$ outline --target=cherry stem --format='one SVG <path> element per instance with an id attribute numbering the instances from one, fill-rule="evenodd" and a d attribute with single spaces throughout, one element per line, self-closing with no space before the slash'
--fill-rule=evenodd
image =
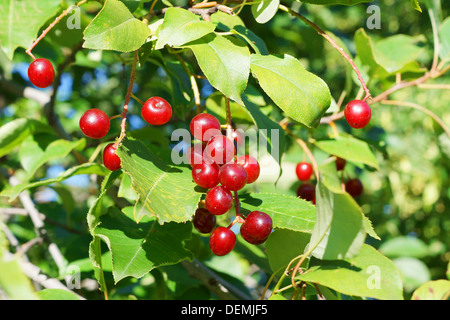
<path id="1" fill-rule="evenodd" d="M 132 98 L 138 102 L 142 105 L 145 103 L 137 97 L 135 96 L 133 92 L 131 92 L 131 98 Z"/>
<path id="2" fill-rule="evenodd" d="M 371 97 L 371 95 L 359 70 L 347 53 L 329 36 L 319 27 L 314 23 L 302 15 L 287 7 L 281 4 L 280 4 L 278 8 L 295 16 L 310 26 L 318 32 L 318 34 L 322 36 L 326 40 L 346 59 L 356 73 L 359 80 L 366 94 L 362 100 L 365 101 Z"/>
<path id="3" fill-rule="evenodd" d="M 41 34 L 32 44 L 26 51 L 27 54 L 31 56 L 34 60 L 36 60 L 35 56 L 31 52 L 36 45 L 43 39 L 54 26 L 70 12 L 75 8 L 73 7 L 78 7 L 87 2 L 89 0 L 81 0 L 73 6 L 71 6 L 62 12 Z"/>
<path id="4" fill-rule="evenodd" d="M 133 62 L 132 67 L 129 84 L 127 92 L 125 99 L 123 110 L 121 115 L 122 117 L 121 129 L 121 133 L 114 145 L 116 149 L 125 137 L 126 135 L 126 124 L 128 108 L 129 102 L 132 95 L 132 91 L 135 78 L 136 69 L 138 58 L 138 51 L 135 51 L 134 59 Z"/>

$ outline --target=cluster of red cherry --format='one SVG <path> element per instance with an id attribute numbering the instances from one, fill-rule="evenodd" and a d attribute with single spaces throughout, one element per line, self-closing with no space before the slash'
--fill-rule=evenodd
<path id="1" fill-rule="evenodd" d="M 315 186 L 309 181 L 311 178 L 313 173 L 313 169 L 311 164 L 307 162 L 299 162 L 296 167 L 296 174 L 299 180 L 303 182 L 297 189 L 297 196 L 307 201 L 311 201 L 314 205 L 316 202 Z M 348 192 L 353 198 L 357 198 L 362 194 L 363 190 L 363 186 L 361 181 L 357 178 L 349 178 L 345 183 L 344 187 L 346 192 Z M 346 160 L 336 156 L 336 167 L 337 171 L 343 171 L 346 165 Z"/>
<path id="2" fill-rule="evenodd" d="M 237 197 L 237 191 L 242 189 L 246 185 L 256 181 L 260 173 L 260 167 L 258 161 L 250 155 L 236 156 L 233 134 L 230 135 L 232 139 L 222 134 L 220 121 L 211 114 L 202 113 L 195 116 L 190 123 L 190 131 L 195 139 L 201 141 L 192 145 L 186 153 L 187 161 L 192 167 L 192 178 L 197 185 L 207 190 L 204 202 L 204 207 L 197 209 L 193 219 L 194 226 L 200 233 L 210 233 L 209 244 L 211 250 L 215 255 L 222 256 L 232 251 L 236 242 L 236 235 L 230 228 L 236 222 L 242 223 L 240 233 L 244 240 L 252 244 L 260 244 L 264 242 L 272 231 L 272 218 L 262 211 L 254 211 L 244 217 L 238 213 L 234 222 L 227 227 L 220 226 L 216 228 L 216 216 L 223 215 L 233 207 L 233 191 Z"/>
<path id="3" fill-rule="evenodd" d="M 105 137 L 108 133 L 110 129 L 110 119 L 103 110 L 92 108 L 85 112 L 80 119 L 79 124 L 81 131 L 90 138 L 95 139 L 99 139 Z M 141 115 L 146 122 L 153 125 L 162 125 L 168 122 L 172 115 L 172 109 L 169 103 L 164 99 L 160 97 L 150 97 L 143 105 L 141 111 Z M 115 143 L 110 143 L 103 149 L 103 163 L 108 170 L 115 171 L 121 168 L 121 161 L 116 152 L 118 145 Z"/>

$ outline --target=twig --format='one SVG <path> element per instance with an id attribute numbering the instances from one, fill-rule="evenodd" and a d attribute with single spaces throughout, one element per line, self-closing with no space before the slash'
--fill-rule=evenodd
<path id="1" fill-rule="evenodd" d="M 208 21 L 210 21 L 210 16 L 218 11 L 220 11 L 230 15 L 234 15 L 233 8 L 231 8 L 227 6 L 219 4 L 215 5 L 215 6 L 208 8 L 189 7 L 185 6 L 179 7 L 177 8 L 183 8 L 197 15 L 201 16 L 203 20 Z M 164 14 L 167 10 L 169 8 L 164 8 L 162 9 L 157 11 L 153 11 L 153 14 L 157 15 Z"/>
<path id="2" fill-rule="evenodd" d="M 239 299 L 248 300 L 252 300 L 252 298 L 221 277 L 196 259 L 191 262 L 185 260 L 180 263 L 188 272 L 190 276 L 197 279 L 203 283 L 208 289 L 220 299 L 225 300 L 234 300 Z"/>
<path id="3" fill-rule="evenodd" d="M 130 78 L 127 93 L 126 95 L 122 113 L 121 116 L 122 116 L 121 131 L 120 135 L 114 145 L 115 148 L 118 149 L 117 148 L 125 137 L 126 135 L 126 126 L 128 107 L 132 93 L 133 86 L 135 78 L 136 69 L 138 58 L 138 51 L 135 51 Z"/>
<path id="4" fill-rule="evenodd" d="M 353 61 L 345 52 L 342 48 L 338 46 L 336 42 L 329 36 L 319 27 L 314 23 L 302 15 L 287 7 L 281 4 L 278 6 L 281 10 L 289 13 L 295 16 L 310 26 L 318 32 L 318 34 L 322 36 L 327 41 L 346 59 L 356 73 L 359 80 L 366 94 L 362 101 L 365 101 L 371 97 L 370 93 L 359 70 Z"/>
<path id="5" fill-rule="evenodd" d="M 87 2 L 89 0 L 81 0 L 73 6 L 71 6 L 65 10 L 47 27 L 41 34 L 32 44 L 26 51 L 27 54 L 31 56 L 33 60 L 37 60 L 31 52 L 33 49 L 47 34 L 57 23 L 76 7 L 78 7 Z"/>
<path id="6" fill-rule="evenodd" d="M 449 137 L 450 137 L 450 130 L 446 125 L 438 116 L 428 109 L 422 106 L 415 103 L 403 101 L 391 100 L 382 100 L 381 103 L 385 105 L 391 105 L 408 107 L 416 109 L 425 113 L 431 117 L 439 124 Z"/>

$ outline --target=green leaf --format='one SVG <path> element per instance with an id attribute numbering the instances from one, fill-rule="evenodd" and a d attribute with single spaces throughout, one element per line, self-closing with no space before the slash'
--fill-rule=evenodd
<path id="1" fill-rule="evenodd" d="M 253 15 L 253 16 L 257 22 L 263 24 L 267 22 L 273 18 L 278 10 L 279 4 L 280 4 L 280 0 L 262 0 L 261 2 L 253 4 L 251 7 L 251 11 Z"/>
<path id="2" fill-rule="evenodd" d="M 84 163 L 84 164 L 73 167 L 63 172 L 58 176 L 54 178 L 42 180 L 31 182 L 22 183 L 9 188 L 4 189 L 0 194 L 0 196 L 8 197 L 10 202 L 15 200 L 22 191 L 33 188 L 50 185 L 56 183 L 63 181 L 75 175 L 86 174 L 91 174 L 106 175 L 109 171 L 102 165 L 94 163 Z"/>
<path id="3" fill-rule="evenodd" d="M 171 166 L 155 156 L 144 144 L 138 141 L 130 140 L 125 140 L 117 152 L 118 156 L 121 158 L 123 171 L 129 175 L 132 181 L 133 188 L 139 197 L 136 203 L 134 212 L 136 221 L 140 221 L 142 217 L 147 216 L 156 217 L 161 224 L 172 221 L 177 222 L 185 222 L 190 220 L 196 209 L 202 193 L 197 191 L 197 185 L 193 182 L 191 170 L 185 167 L 179 167 Z"/>
<path id="4" fill-rule="evenodd" d="M 450 60 L 450 17 L 447 17 L 441 24 L 439 28 L 439 42 L 440 40 L 439 54 L 440 58 L 444 60 Z"/>
<path id="5" fill-rule="evenodd" d="M 259 37 L 251 30 L 247 28 L 241 19 L 238 15 L 229 15 L 220 11 L 219 11 L 211 15 L 211 22 L 215 24 L 218 29 L 227 32 L 232 32 L 246 41 L 256 53 L 266 55 L 264 54 L 268 54 L 268 50 L 263 40 Z"/>
<path id="6" fill-rule="evenodd" d="M 351 162 L 365 164 L 374 168 L 379 169 L 378 161 L 375 156 L 368 144 L 364 141 L 350 136 L 339 136 L 334 139 L 326 140 L 319 140 L 314 143 L 317 147 L 330 154 L 347 160 Z"/>
<path id="7" fill-rule="evenodd" d="M 41 290 L 36 293 L 40 300 L 81 300 L 80 297 L 73 292 L 67 290 L 59 289 L 44 289 L 42 290 Z"/>
<path id="8" fill-rule="evenodd" d="M 0 158 L 9 153 L 23 142 L 33 131 L 33 127 L 32 122 L 25 118 L 20 118 L 11 121 L 0 127 Z"/>
<path id="9" fill-rule="evenodd" d="M 19 151 L 19 158 L 21 163 L 27 174 L 27 179 L 31 179 L 34 175 L 37 169 L 44 165 L 46 163 L 53 160 L 65 158 L 72 150 L 84 147 L 86 142 L 84 138 L 74 141 L 70 141 L 62 139 L 59 139 L 52 142 L 43 150 L 39 144 L 35 139 L 30 137 L 23 142 Z"/>
<path id="10" fill-rule="evenodd" d="M 213 34 L 209 34 L 204 37 L 188 44 L 184 46 L 192 49 L 197 60 L 199 66 L 209 81 L 211 85 L 232 100 L 242 104 L 241 95 L 246 87 L 250 70 L 250 53 L 248 47 L 241 41 L 233 37 L 224 36 Z"/>
<path id="11" fill-rule="evenodd" d="M 417 288 L 423 284 L 431 280 L 431 274 L 429 269 L 427 265 L 422 261 L 418 259 L 410 257 L 400 257 L 392 260 L 398 269 L 399 270 L 405 291 L 410 292 Z"/>
<path id="12" fill-rule="evenodd" d="M 317 283 L 347 295 L 372 298 L 384 300 L 403 300 L 402 283 L 399 272 L 394 264 L 388 259 L 371 246 L 364 244 L 361 249 L 359 254 L 350 259 L 340 260 L 311 260 L 309 269 L 297 278 L 307 282 Z"/>
<path id="13" fill-rule="evenodd" d="M 345 192 L 337 193 L 329 189 L 319 180 L 316 186 L 316 208 L 317 216 L 315 225 L 311 237 L 311 241 L 308 246 L 308 250 L 312 250 L 312 255 L 319 259 L 329 260 L 350 258 L 358 254 L 365 240 L 366 234 L 366 228 L 363 214 L 360 208 L 351 196 Z"/>
<path id="14" fill-rule="evenodd" d="M 83 48 L 102 50 L 113 50 L 123 52 L 130 52 L 139 49 L 144 43 L 151 33 L 150 29 L 141 21 L 135 18 L 123 3 L 118 0 L 106 0 L 102 9 L 91 22 L 84 32 L 84 39 Z"/>
<path id="15" fill-rule="evenodd" d="M 416 10 L 420 12 L 422 12 L 422 10 L 419 4 L 418 0 L 410 0 L 412 7 Z"/>
<path id="16" fill-rule="evenodd" d="M 429 249 L 427 245 L 421 240 L 417 238 L 408 236 L 399 236 L 388 240 L 382 243 L 379 248 L 380 252 L 390 258 L 403 257 L 407 256 L 417 258 L 423 258 L 429 255 Z"/>
<path id="17" fill-rule="evenodd" d="M 103 200 L 106 193 L 112 186 L 118 177 L 122 173 L 119 169 L 118 171 L 109 172 L 102 182 L 99 195 L 92 204 L 86 216 L 89 231 L 93 238 L 89 245 L 89 258 L 93 267 L 95 276 L 100 286 L 100 290 L 103 291 L 107 290 L 106 283 L 103 272 L 104 270 L 104 261 L 101 249 L 101 239 L 95 235 L 95 229 L 100 222 L 100 217 L 107 212 L 108 204 L 105 205 Z"/>
<path id="18" fill-rule="evenodd" d="M 265 243 L 265 247 L 270 266 L 273 272 L 277 272 L 284 267 L 285 268 L 293 258 L 303 254 L 305 247 L 309 243 L 311 235 L 310 233 L 301 232 L 284 229 L 275 229 L 270 235 Z M 281 251 L 280 248 L 284 248 Z"/>
<path id="19" fill-rule="evenodd" d="M 331 104 L 331 95 L 327 85 L 323 80 L 311 73 L 305 70 L 298 60 L 288 55 L 283 57 L 272 55 L 266 55 L 252 54 L 251 59 L 251 71 L 254 77 L 258 80 L 261 87 L 274 102 L 278 106 L 291 118 L 309 127 L 314 127 L 318 125 L 322 116 Z"/>
<path id="20" fill-rule="evenodd" d="M 164 21 L 159 28 L 158 37 L 155 47 L 157 50 L 162 48 L 166 45 L 178 47 L 190 42 L 198 39 L 214 31 L 215 25 L 208 21 L 201 20 L 199 16 L 192 13 L 185 9 L 172 7 L 173 8 L 168 8 L 165 14 Z"/>
<path id="21" fill-rule="evenodd" d="M 0 2 L 0 31 L 0 44 L 9 59 L 12 60 L 15 51 L 17 47 L 29 48 L 38 35 L 38 32 L 45 22 L 56 14 L 60 7 L 60 0 L 47 0 L 49 1 L 35 0 L 20 1 L 16 0 L 4 0 Z"/>
<path id="22" fill-rule="evenodd" d="M 280 176 L 281 174 L 281 161 L 285 147 L 285 133 L 279 124 L 264 114 L 261 110 L 261 106 L 256 102 L 261 95 L 259 93 L 253 86 L 248 86 L 242 95 L 242 99 L 245 107 L 249 113 L 253 121 L 256 126 L 258 135 L 262 135 L 263 140 L 259 140 L 263 143 L 258 143 L 259 148 L 263 147 L 263 150 L 259 149 L 259 154 L 263 155 L 267 152 L 277 161 L 280 167 Z M 264 99 L 262 99 L 263 103 Z"/>
<path id="23" fill-rule="evenodd" d="M 192 227 L 190 223 L 175 223 L 173 222 L 160 225 L 155 218 L 148 219 L 138 224 L 131 218 L 113 206 L 107 214 L 102 216 L 100 224 L 95 229 L 95 235 L 99 237 L 106 242 L 111 252 L 113 267 L 113 274 L 115 283 L 128 276 L 139 278 L 158 266 L 175 264 L 183 260 L 188 259 L 192 261 L 193 257 L 192 253 L 183 247 L 183 241 L 190 238 Z"/>
<path id="24" fill-rule="evenodd" d="M 413 37 L 406 35 L 400 34 L 385 38 L 375 43 L 372 41 L 371 37 L 366 34 L 365 30 L 361 28 L 356 31 L 354 39 L 357 53 L 357 59 L 364 65 L 369 66 L 368 74 L 376 78 L 382 79 L 394 74 L 407 72 L 418 73 L 422 73 L 426 70 L 420 67 L 416 60 L 423 49 L 417 44 L 421 41 L 423 41 L 423 37 Z"/>
<path id="25" fill-rule="evenodd" d="M 450 280 L 439 280 L 429 281 L 425 283 L 415 290 L 412 296 L 411 300 L 448 300 L 450 293 Z"/>
<path id="26" fill-rule="evenodd" d="M 315 207 L 311 203 L 296 197 L 272 193 L 251 193 L 240 195 L 239 199 L 242 208 L 250 212 L 253 211 L 261 211 L 271 216 L 274 228 L 281 228 L 303 232 L 312 232 L 315 221 Z"/>

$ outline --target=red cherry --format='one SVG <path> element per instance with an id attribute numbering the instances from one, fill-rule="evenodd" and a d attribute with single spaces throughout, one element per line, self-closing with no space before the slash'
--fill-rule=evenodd
<path id="1" fill-rule="evenodd" d="M 219 169 L 220 169 L 218 165 L 214 163 L 210 163 L 202 162 L 204 163 L 194 165 L 192 169 L 192 177 L 195 183 L 201 187 L 208 189 L 216 186 L 219 182 Z"/>
<path id="2" fill-rule="evenodd" d="M 354 178 L 348 180 L 345 185 L 345 189 L 353 198 L 357 198 L 358 197 L 362 194 L 363 190 L 363 186 L 361 182 L 358 178 Z"/>
<path id="3" fill-rule="evenodd" d="M 28 76 L 31 83 L 37 87 L 41 88 L 45 88 L 49 86 L 53 83 L 55 76 L 55 72 L 53 66 L 49 60 L 42 58 L 40 58 L 33 61 L 30 65 L 28 69 Z"/>
<path id="4" fill-rule="evenodd" d="M 233 201 L 233 197 L 230 191 L 223 186 L 215 186 L 209 190 L 206 194 L 205 201 L 205 208 L 211 213 L 215 215 L 221 215 L 225 213 L 232 207 Z"/>
<path id="5" fill-rule="evenodd" d="M 336 157 L 336 167 L 337 171 L 342 171 L 344 168 L 346 164 L 346 160 L 342 158 L 338 157 Z"/>
<path id="6" fill-rule="evenodd" d="M 216 224 L 216 216 L 212 214 L 207 210 L 203 208 L 198 208 L 195 213 L 193 219 L 193 224 L 194 226 L 199 232 L 204 233 L 210 233 L 214 228 Z"/>
<path id="7" fill-rule="evenodd" d="M 307 201 L 314 201 L 315 197 L 315 190 L 314 186 L 310 183 L 304 183 L 300 185 L 297 190 L 297 196 Z"/>
<path id="8" fill-rule="evenodd" d="M 115 171 L 121 168 L 121 161 L 119 157 L 117 156 L 116 152 L 117 148 L 114 145 L 114 143 L 110 143 L 104 148 L 103 153 L 103 163 L 106 168 L 112 171 Z"/>
<path id="9" fill-rule="evenodd" d="M 260 244 L 264 242 L 270 234 L 272 230 L 272 220 L 270 216 L 263 212 L 259 211 L 253 211 L 246 217 L 244 223 L 241 225 L 240 232 L 243 238 L 248 242 L 252 244 Z"/>
<path id="10" fill-rule="evenodd" d="M 99 139 L 104 137 L 109 132 L 110 128 L 110 122 L 109 118 L 106 113 L 99 109 L 93 108 L 94 109 L 87 110 L 82 116 L 79 121 L 79 125 L 82 132 L 87 136 L 93 139 Z"/>
<path id="11" fill-rule="evenodd" d="M 260 166 L 258 162 L 254 157 L 248 155 L 244 155 L 237 158 L 237 162 L 242 165 L 245 170 L 246 170 L 248 178 L 247 181 L 248 184 L 255 182 L 258 178 L 260 174 Z"/>
<path id="12" fill-rule="evenodd" d="M 346 106 L 344 110 L 344 115 L 349 125 L 354 128 L 359 129 L 364 127 L 370 122 L 371 116 L 371 109 L 369 105 L 365 102 L 361 100 L 351 100 Z"/>
<path id="13" fill-rule="evenodd" d="M 248 179 L 246 170 L 239 164 L 235 163 L 228 163 L 220 167 L 219 174 L 219 180 L 222 186 L 226 187 L 229 191 L 237 191 L 243 188 L 246 184 Z"/>
<path id="14" fill-rule="evenodd" d="M 304 181 L 306 181 L 310 179 L 312 175 L 313 171 L 312 165 L 310 163 L 306 162 L 301 162 L 297 164 L 296 169 L 296 174 L 299 180 Z"/>
<path id="15" fill-rule="evenodd" d="M 190 131 L 193 136 L 197 139 L 201 141 L 205 142 L 209 141 L 212 137 L 221 133 L 221 127 L 220 123 L 218 119 L 212 115 L 203 113 L 197 115 L 191 120 L 190 125 Z"/>
<path id="16" fill-rule="evenodd" d="M 152 97 L 146 101 L 142 107 L 141 114 L 144 120 L 148 123 L 152 125 L 163 125 L 167 123 L 171 119 L 172 113 L 172 109 L 169 103 L 164 99 L 160 97 Z"/>
<path id="17" fill-rule="evenodd" d="M 205 145 L 201 143 L 197 143 L 199 144 L 195 144 L 189 148 L 186 152 L 186 159 L 187 163 L 191 165 L 192 167 L 197 164 L 200 164 L 204 162 L 209 163 L 214 163 L 212 160 L 207 157 L 204 156 L 204 153 Z"/>
<path id="18" fill-rule="evenodd" d="M 212 137 L 207 144 L 205 148 L 205 156 L 207 157 L 219 165 L 222 165 L 230 161 L 234 158 L 235 154 L 235 148 L 233 142 L 225 136 L 221 135 L 217 135 Z"/>
<path id="19" fill-rule="evenodd" d="M 209 245 L 211 250 L 215 255 L 219 256 L 223 256 L 227 254 L 232 251 L 236 243 L 236 236 L 233 231 L 225 227 L 220 226 L 215 229 L 211 234 L 209 240 Z"/>

